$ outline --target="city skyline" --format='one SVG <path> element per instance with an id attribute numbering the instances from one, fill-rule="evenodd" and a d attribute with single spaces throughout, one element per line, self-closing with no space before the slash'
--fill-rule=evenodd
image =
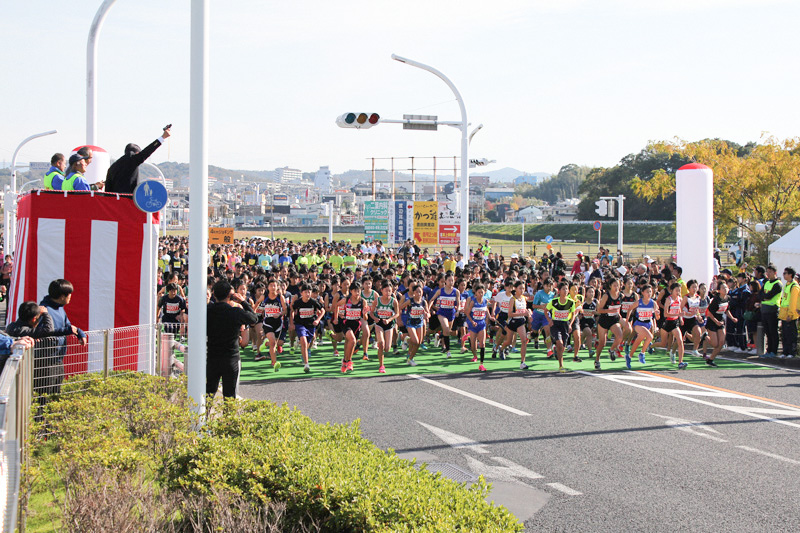
<path id="1" fill-rule="evenodd" d="M 779 138 L 795 137 L 799 111 L 787 105 L 800 76 L 788 67 L 798 37 L 791 24 L 800 14 L 800 6 L 781 0 L 679 0 L 643 3 L 628 0 L 560 2 L 501 0 L 488 9 L 483 2 L 408 2 L 401 8 L 371 2 L 270 4 L 246 0 L 211 6 L 210 163 L 230 169 L 265 170 L 287 166 L 309 172 L 327 164 L 333 173 L 369 169 L 371 157 L 457 156 L 458 130 L 444 126 L 437 132 L 403 131 L 399 125 L 383 124 L 366 131 L 339 129 L 333 120 L 345 111 L 377 111 L 385 118 L 400 118 L 404 113 L 437 115 L 443 120 L 459 120 L 458 108 L 448 88 L 432 75 L 389 59 L 392 52 L 432 65 L 450 77 L 463 95 L 470 122 L 485 126 L 472 143 L 470 157 L 498 160 L 488 171 L 510 166 L 525 172 L 557 172 L 562 165 L 614 166 L 623 156 L 640 151 L 650 139 L 722 137 L 740 143 L 760 140 L 764 131 Z M 173 122 L 173 138 L 152 157 L 151 162 L 188 162 L 189 130 L 189 4 L 119 1 L 112 7 L 101 32 L 98 62 L 98 142 L 116 158 L 128 142 L 148 144 L 166 123 Z M 69 3 L 35 0 L 7 6 L 0 39 L 4 50 L 0 65 L 9 82 L 0 89 L 4 126 L 0 132 L 0 160 L 9 161 L 17 144 L 30 134 L 57 128 L 60 134 L 30 142 L 19 155 L 19 161 L 41 161 L 85 143 L 86 36 L 100 0 Z"/>

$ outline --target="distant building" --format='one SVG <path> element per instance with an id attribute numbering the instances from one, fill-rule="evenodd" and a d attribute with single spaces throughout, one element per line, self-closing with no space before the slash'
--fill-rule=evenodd
<path id="1" fill-rule="evenodd" d="M 487 188 L 484 193 L 485 199 L 491 201 L 495 201 L 500 200 L 504 198 L 510 198 L 514 196 L 514 188 Z"/>
<path id="2" fill-rule="evenodd" d="M 487 176 L 470 176 L 470 187 L 478 187 L 484 189 L 488 187 L 490 178 Z"/>
<path id="3" fill-rule="evenodd" d="M 314 180 L 314 186 L 317 191 L 321 193 L 329 193 L 331 190 L 331 174 L 330 170 L 328 166 L 321 166 L 316 173 Z"/>
<path id="4" fill-rule="evenodd" d="M 298 169 L 294 169 L 287 167 L 277 168 L 273 171 L 273 176 L 276 182 L 287 183 L 294 181 L 298 181 L 302 179 L 302 171 Z"/>
<path id="5" fill-rule="evenodd" d="M 549 176 L 542 174 L 525 174 L 514 179 L 514 184 L 517 185 L 527 184 L 535 186 L 540 184 L 549 179 Z"/>
<path id="6" fill-rule="evenodd" d="M 521 222 L 532 223 L 541 222 L 544 218 L 544 212 L 539 206 L 529 206 L 518 210 L 514 215 L 515 221 Z"/>
<path id="7" fill-rule="evenodd" d="M 578 206 L 578 199 L 570 199 L 558 202 L 556 205 L 550 206 L 542 206 L 541 209 L 545 220 L 552 221 L 572 221 L 577 220 Z"/>

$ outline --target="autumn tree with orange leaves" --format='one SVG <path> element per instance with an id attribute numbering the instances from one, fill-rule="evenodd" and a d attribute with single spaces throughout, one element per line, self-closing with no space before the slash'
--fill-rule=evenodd
<path id="1" fill-rule="evenodd" d="M 657 152 L 668 154 L 680 154 L 693 161 L 709 166 L 714 172 L 714 216 L 719 235 L 727 235 L 733 228 L 740 228 L 759 251 L 760 260 L 765 261 L 767 246 L 789 229 L 792 222 L 800 219 L 800 139 L 788 139 L 781 142 L 770 136 L 760 144 L 753 143 L 743 146 L 717 139 L 694 142 L 676 141 L 651 143 L 648 147 Z M 634 178 L 632 188 L 636 195 L 649 201 L 664 198 L 675 192 L 675 174 L 658 169 L 650 176 Z M 766 232 L 756 232 L 756 224 L 765 224 Z"/>

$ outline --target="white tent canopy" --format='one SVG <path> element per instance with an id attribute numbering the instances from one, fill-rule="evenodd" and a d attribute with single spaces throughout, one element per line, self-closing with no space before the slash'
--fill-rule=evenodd
<path id="1" fill-rule="evenodd" d="M 779 277 L 785 267 L 791 267 L 796 270 L 800 270 L 800 225 L 787 233 L 768 247 L 770 262 L 776 266 Z"/>

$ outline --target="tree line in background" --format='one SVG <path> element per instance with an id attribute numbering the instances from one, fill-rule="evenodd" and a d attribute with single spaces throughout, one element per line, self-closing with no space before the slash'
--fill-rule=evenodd
<path id="1" fill-rule="evenodd" d="M 534 203 L 540 201 L 552 204 L 568 198 L 579 197 L 578 220 L 592 220 L 596 218 L 595 203 L 601 196 L 625 196 L 625 219 L 630 220 L 675 220 L 675 173 L 683 165 L 694 162 L 705 164 L 714 170 L 714 208 L 718 234 L 725 235 L 738 228 L 757 245 L 764 247 L 791 227 L 800 212 L 800 139 L 778 140 L 769 136 L 759 143 L 753 142 L 743 145 L 728 140 L 710 139 L 693 142 L 681 140 L 651 142 L 639 153 L 627 155 L 616 166 L 589 168 L 572 164 L 564 166 L 550 179 L 536 186 L 522 185 L 515 188 L 515 196 Z"/>

